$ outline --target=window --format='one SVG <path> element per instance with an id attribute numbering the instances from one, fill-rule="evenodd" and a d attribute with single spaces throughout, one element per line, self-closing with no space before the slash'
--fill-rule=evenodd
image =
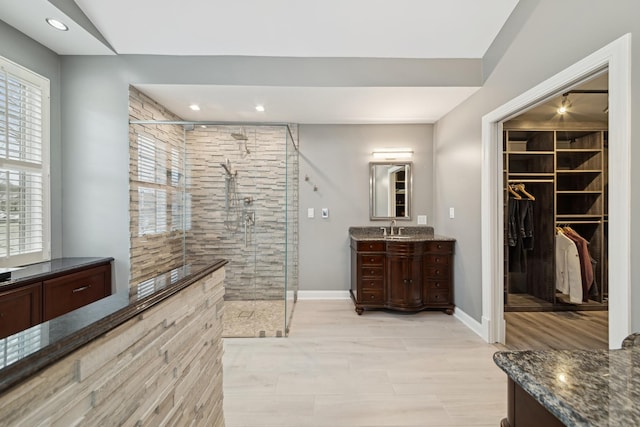
<path id="1" fill-rule="evenodd" d="M 0 56 L 0 267 L 16 266 L 50 259 L 49 207 L 49 80 L 42 77 Z"/>

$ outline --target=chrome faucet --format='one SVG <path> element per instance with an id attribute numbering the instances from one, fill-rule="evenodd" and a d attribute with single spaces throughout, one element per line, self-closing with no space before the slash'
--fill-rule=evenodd
<path id="1" fill-rule="evenodd" d="M 390 227 L 390 235 L 393 236 L 394 234 L 394 228 L 396 225 L 396 221 L 394 218 L 391 222 Z"/>

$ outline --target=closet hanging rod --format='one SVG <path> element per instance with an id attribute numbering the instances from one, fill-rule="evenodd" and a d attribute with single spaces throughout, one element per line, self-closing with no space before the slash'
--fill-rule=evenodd
<path id="1" fill-rule="evenodd" d="M 555 181 L 551 179 L 543 179 L 539 180 L 533 179 L 510 179 L 509 178 L 508 183 L 552 183 Z"/>
<path id="2" fill-rule="evenodd" d="M 601 221 L 595 220 L 597 221 L 582 221 L 579 220 L 575 221 L 556 221 L 556 225 L 567 224 L 600 224 L 603 222 Z"/>

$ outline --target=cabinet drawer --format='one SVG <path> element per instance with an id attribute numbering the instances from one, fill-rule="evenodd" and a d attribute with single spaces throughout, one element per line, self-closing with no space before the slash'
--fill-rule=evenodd
<path id="1" fill-rule="evenodd" d="M 383 266 L 363 266 L 361 269 L 361 276 L 364 278 L 370 277 L 375 278 L 382 278 L 384 269 Z"/>
<path id="2" fill-rule="evenodd" d="M 447 264 L 442 266 L 437 267 L 429 267 L 425 268 L 425 271 L 426 277 L 431 278 L 437 279 L 438 278 L 449 278 L 450 274 L 450 268 Z"/>
<path id="3" fill-rule="evenodd" d="M 427 242 L 425 248 L 426 252 L 434 252 L 451 253 L 453 249 L 453 242 L 446 241 L 434 241 L 432 242 Z"/>
<path id="4" fill-rule="evenodd" d="M 33 326 L 41 322 L 41 283 L 39 283 L 27 286 L 0 293 L 0 338 L 4 338 L 10 335 L 17 333 Z"/>
<path id="5" fill-rule="evenodd" d="M 360 303 L 384 303 L 384 293 L 382 289 L 379 290 L 375 289 L 363 289 L 360 293 Z"/>
<path id="6" fill-rule="evenodd" d="M 383 279 L 375 279 L 371 278 L 373 279 L 362 279 L 361 282 L 361 288 L 364 289 L 369 290 L 374 289 L 378 289 L 382 290 L 384 282 Z"/>
<path id="7" fill-rule="evenodd" d="M 429 255 L 424 257 L 427 264 L 431 266 L 448 265 L 450 264 L 450 255 Z"/>
<path id="8" fill-rule="evenodd" d="M 372 255 L 360 255 L 360 259 L 361 265 L 366 266 L 364 265 L 371 266 L 382 266 L 384 263 L 384 255 L 370 254 Z"/>
<path id="9" fill-rule="evenodd" d="M 427 295 L 427 299 L 428 303 L 433 304 L 449 304 L 449 292 L 446 290 L 436 290 L 430 289 Z"/>
<path id="10" fill-rule="evenodd" d="M 43 283 L 44 303 L 44 319 L 45 321 L 69 312 L 98 300 L 110 294 L 110 284 L 106 277 L 110 276 L 110 271 L 108 266 L 103 266 L 44 281 Z"/>
<path id="11" fill-rule="evenodd" d="M 385 242 L 381 241 L 363 241 L 357 243 L 357 249 L 358 251 L 369 252 L 377 252 L 384 251 L 385 249 Z"/>
<path id="12" fill-rule="evenodd" d="M 446 291 L 448 292 L 448 291 L 450 287 L 450 282 L 447 280 L 428 280 L 427 283 L 427 287 L 430 289 Z"/>

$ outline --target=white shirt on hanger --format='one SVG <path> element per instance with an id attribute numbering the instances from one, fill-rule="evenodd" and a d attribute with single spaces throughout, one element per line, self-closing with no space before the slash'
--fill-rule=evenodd
<path id="1" fill-rule="evenodd" d="M 571 303 L 582 304 L 582 282 L 579 255 L 575 243 L 559 231 L 556 235 L 555 255 L 556 265 L 556 289 L 563 293 L 568 295 Z"/>

